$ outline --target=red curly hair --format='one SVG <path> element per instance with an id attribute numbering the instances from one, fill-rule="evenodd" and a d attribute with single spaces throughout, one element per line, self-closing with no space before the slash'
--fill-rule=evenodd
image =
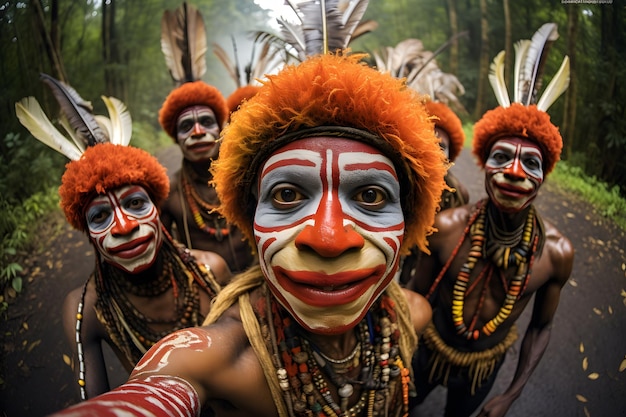
<path id="1" fill-rule="evenodd" d="M 116 145 L 109 143 L 102 143 L 87 148 L 79 160 L 68 162 L 59 191 L 61 202 L 61 206 L 69 223 L 76 229 L 85 232 L 87 228 L 85 213 L 86 208 L 93 198 L 125 185 L 139 185 L 145 188 L 154 203 L 158 208 L 169 192 L 169 180 L 166 173 L 166 169 L 154 157 L 144 150 L 130 146 Z"/>
<path id="2" fill-rule="evenodd" d="M 231 113 L 237 110 L 242 103 L 246 100 L 252 97 L 260 90 L 261 86 L 251 85 L 246 85 L 236 89 L 233 93 L 230 94 L 226 101 L 230 113 Z"/>
<path id="3" fill-rule="evenodd" d="M 449 160 L 452 162 L 458 157 L 463 147 L 465 140 L 465 133 L 464 133 L 461 121 L 457 115 L 444 103 L 432 101 L 426 101 L 426 110 L 432 115 L 438 117 L 435 121 L 435 126 L 445 131 L 448 135 L 450 139 L 449 150 Z"/>
<path id="4" fill-rule="evenodd" d="M 186 82 L 169 93 L 159 112 L 159 122 L 168 135 L 176 140 L 176 121 L 181 112 L 192 106 L 199 105 L 207 106 L 211 108 L 221 129 L 227 120 L 229 115 L 229 111 L 222 93 L 216 88 L 201 81 Z"/>
<path id="5" fill-rule="evenodd" d="M 273 150 L 299 137 L 324 136 L 344 136 L 365 141 L 379 149 L 394 162 L 400 181 L 405 222 L 405 235 L 401 250 L 405 253 L 416 244 L 424 251 L 428 251 L 426 236 L 433 231 L 432 225 L 444 185 L 444 176 L 447 168 L 433 125 L 421 99 L 401 81 L 358 62 L 364 55 L 351 56 L 323 55 L 312 57 L 298 65 L 287 66 L 278 75 L 270 75 L 259 92 L 241 106 L 240 111 L 233 113 L 231 123 L 225 128 L 219 157 L 212 165 L 213 180 L 221 205 L 219 210 L 227 219 L 242 230 L 250 242 L 254 242 L 253 219 L 256 203 L 252 195 L 258 169 Z"/>
<path id="6" fill-rule="evenodd" d="M 491 147 L 495 141 L 507 136 L 524 138 L 533 141 L 541 148 L 544 159 L 544 171 L 546 175 L 552 171 L 555 165 L 559 160 L 563 144 L 559 129 L 550 122 L 550 116 L 545 112 L 538 109 L 536 105 L 525 106 L 519 103 L 512 103 L 510 107 L 498 107 L 487 112 L 483 116 L 474 126 L 473 153 L 479 158 L 479 164 L 483 167 L 489 155 Z"/>

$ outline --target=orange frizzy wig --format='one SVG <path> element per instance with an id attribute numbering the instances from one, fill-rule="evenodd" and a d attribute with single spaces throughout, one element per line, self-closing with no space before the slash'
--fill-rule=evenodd
<path id="1" fill-rule="evenodd" d="M 237 110 L 242 103 L 246 100 L 254 96 L 259 90 L 261 86 L 251 85 L 246 85 L 236 89 L 233 93 L 230 94 L 226 101 L 229 112 L 233 112 Z"/>
<path id="2" fill-rule="evenodd" d="M 341 56 L 335 55 L 317 55 L 297 65 L 286 66 L 278 75 L 270 75 L 259 92 L 241 106 L 240 111 L 233 113 L 231 123 L 225 128 L 219 157 L 212 165 L 213 180 L 221 205 L 219 210 L 227 219 L 242 230 L 250 242 L 255 242 L 253 234 L 253 220 L 256 203 L 252 194 L 255 187 L 260 166 L 274 150 L 296 139 L 315 136 L 341 136 L 364 141 L 380 150 L 393 161 L 400 180 L 405 226 L 405 235 L 401 250 L 405 253 L 416 244 L 427 252 L 426 236 L 433 231 L 432 226 L 444 184 L 444 175 L 447 167 L 429 116 L 421 100 L 399 80 L 358 62 L 364 55 Z"/>
<path id="3" fill-rule="evenodd" d="M 173 90 L 168 96 L 164 102 L 159 112 L 159 122 L 170 137 L 176 139 L 176 124 L 178 116 L 186 109 L 192 106 L 201 105 L 210 107 L 213 111 L 220 128 L 223 127 L 228 118 L 229 112 L 224 97 L 218 89 L 201 81 L 194 81 L 185 83 Z"/>
<path id="4" fill-rule="evenodd" d="M 435 120 L 435 126 L 445 131 L 448 135 L 450 139 L 449 150 L 449 160 L 452 162 L 458 157 L 463 147 L 465 140 L 465 133 L 464 133 L 461 121 L 457 115 L 444 103 L 432 101 L 426 101 L 426 106 L 427 110 L 431 115 L 436 116 L 438 120 Z"/>
<path id="5" fill-rule="evenodd" d="M 164 167 L 150 153 L 138 148 L 108 143 L 102 143 L 87 148 L 79 160 L 68 162 L 59 191 L 62 208 L 68 221 L 74 228 L 84 232 L 87 228 L 85 213 L 86 207 L 95 196 L 104 194 L 114 189 L 127 185 L 139 185 L 145 188 L 154 203 L 158 208 L 169 192 L 169 180 Z"/>
<path id="6" fill-rule="evenodd" d="M 504 137 L 516 137 L 523 138 L 533 141 L 541 148 L 544 160 L 544 171 L 546 175 L 550 173 L 560 158 L 563 142 L 558 128 L 550 122 L 550 116 L 545 112 L 538 109 L 536 105 L 525 106 L 519 103 L 513 103 L 508 107 L 498 107 L 487 112 L 483 116 L 474 126 L 473 147 L 473 153 L 478 157 L 480 165 L 484 167 L 492 145 L 495 141 Z"/>

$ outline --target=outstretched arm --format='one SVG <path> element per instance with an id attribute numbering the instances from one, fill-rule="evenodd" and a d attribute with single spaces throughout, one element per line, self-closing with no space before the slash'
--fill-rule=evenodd
<path id="1" fill-rule="evenodd" d="M 558 306 L 562 287 L 567 281 L 571 273 L 573 262 L 573 249 L 569 240 L 561 237 L 556 245 L 550 249 L 554 272 L 551 279 L 536 292 L 532 317 L 522 343 L 517 368 L 513 379 L 507 390 L 502 394 L 490 399 L 477 416 L 481 417 L 489 417 L 504 416 L 514 401 L 520 396 L 523 389 L 542 357 L 549 343 L 552 322 Z"/>

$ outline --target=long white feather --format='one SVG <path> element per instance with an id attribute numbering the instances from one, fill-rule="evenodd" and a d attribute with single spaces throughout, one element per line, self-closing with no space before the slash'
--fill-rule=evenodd
<path id="1" fill-rule="evenodd" d="M 498 103 L 503 107 L 510 107 L 510 101 L 504 77 L 504 65 L 505 51 L 502 51 L 497 54 L 490 66 L 490 72 L 488 77 Z"/>
<path id="2" fill-rule="evenodd" d="M 127 146 L 130 141 L 132 133 L 132 121 L 130 113 L 124 103 L 115 97 L 111 97 L 101 96 L 107 108 L 109 114 L 109 118 L 111 122 L 110 142 L 117 145 Z"/>
<path id="3" fill-rule="evenodd" d="M 521 69 L 525 61 L 528 49 L 530 47 L 531 41 L 526 39 L 524 40 L 520 40 L 514 44 L 515 54 L 514 83 L 514 95 L 513 102 L 521 102 L 522 93 L 521 88 L 520 77 L 521 73 Z"/>
<path id="4" fill-rule="evenodd" d="M 525 105 L 530 105 L 535 100 L 537 91 L 540 87 L 541 81 L 541 75 L 547 54 L 552 43 L 559 37 L 556 23 L 546 23 L 537 30 L 532 37 L 530 46 L 527 52 L 524 64 L 521 69 L 521 75 L 520 86 L 522 91 L 521 102 Z"/>
<path id="5" fill-rule="evenodd" d="M 568 56 L 565 56 L 559 69 L 542 94 L 537 104 L 537 108 L 540 110 L 546 111 L 567 88 L 568 88 L 570 80 L 570 65 Z"/>
<path id="6" fill-rule="evenodd" d="M 82 154 L 81 150 L 70 140 L 61 133 L 52 123 L 45 114 L 35 97 L 26 97 L 15 104 L 16 114 L 21 124 L 29 130 L 34 137 L 51 148 L 67 157 L 71 160 L 79 160 Z"/>
<path id="7" fill-rule="evenodd" d="M 59 119 L 59 123 L 64 129 L 67 134 L 72 140 L 78 149 L 80 149 L 81 153 L 85 151 L 85 144 L 71 126 L 66 116 L 61 112 Z M 97 116 L 93 116 L 96 117 L 96 123 L 97 121 Z"/>

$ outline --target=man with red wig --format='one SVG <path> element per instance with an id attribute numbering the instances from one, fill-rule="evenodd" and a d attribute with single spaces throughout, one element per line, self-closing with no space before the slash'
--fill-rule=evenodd
<path id="1" fill-rule="evenodd" d="M 260 264 L 235 277 L 216 299 L 204 327 L 174 333 L 153 347 L 136 367 L 128 382 L 118 389 L 70 409 L 58 415 L 107 415 L 124 412 L 130 415 L 195 415 L 208 406 L 218 416 L 407 416 L 412 386 L 409 364 L 417 342 L 417 335 L 430 320 L 430 307 L 423 296 L 401 289 L 397 281 L 400 259 L 414 244 L 427 251 L 425 246 L 444 185 L 445 161 L 428 115 L 417 95 L 396 79 L 359 63 L 360 56 L 316 55 L 298 65 L 285 67 L 278 75 L 270 75 L 261 90 L 241 106 L 225 130 L 219 158 L 211 167 L 221 204 L 220 213 L 242 230 L 259 252 Z"/>
<path id="2" fill-rule="evenodd" d="M 545 110 L 567 87 L 567 57 L 564 65 L 537 104 L 529 104 L 536 96 L 536 85 L 518 82 L 530 90 L 520 97 L 516 91 L 516 102 L 510 103 L 503 82 L 503 52 L 493 61 L 491 81 L 501 106 L 487 112 L 474 126 L 473 151 L 485 173 L 485 186 L 488 197 L 473 205 L 443 211 L 438 214 L 434 226 L 438 231 L 429 238 L 430 255 L 422 258 L 419 271 L 410 288 L 427 296 L 433 308 L 432 323 L 427 327 L 413 362 L 417 395 L 412 405 L 419 405 L 437 384 L 447 386 L 446 416 L 460 417 L 472 415 L 489 393 L 507 352 L 517 338 L 516 322 L 534 296 L 533 313 L 521 345 L 516 372 L 507 390 L 487 401 L 478 416 L 503 416 L 518 397 L 543 355 L 548 344 L 552 322 L 558 306 L 561 289 L 571 274 L 574 254 L 571 242 L 551 224 L 543 219 L 532 204 L 545 178 L 552 170 L 560 157 L 562 139 L 557 127 L 552 124 Z M 554 40 L 555 25 L 549 24 L 538 31 L 531 43 L 539 43 L 546 35 Z M 520 41 L 519 51 L 538 49 L 528 41 Z"/>
<path id="3" fill-rule="evenodd" d="M 181 168 L 174 173 L 169 195 L 161 207 L 161 218 L 165 226 L 182 242 L 188 247 L 217 253 L 224 258 L 233 272 L 240 272 L 252 264 L 255 258 L 243 236 L 237 228 L 227 223 L 224 218 L 215 211 L 219 204 L 219 200 L 213 187 L 209 185 L 212 178 L 209 170 L 213 161 L 218 157 L 220 132 L 228 120 L 230 112 L 224 98 L 218 89 L 201 81 L 185 82 L 173 90 L 166 99 L 159 113 L 159 122 L 168 135 L 174 139 L 182 151 L 183 159 Z"/>
<path id="4" fill-rule="evenodd" d="M 163 166 L 148 152 L 128 145 L 132 128 L 130 117 L 124 105 L 114 98 L 102 97 L 114 121 L 99 125 L 103 117 L 97 119 L 84 111 L 81 118 L 75 118 L 72 122 L 78 138 L 88 137 L 85 150 L 57 131 L 45 115 L 34 97 L 29 97 L 16 104 L 16 112 L 21 122 L 40 140 L 71 159 L 66 168 L 59 191 L 62 208 L 69 223 L 76 229 L 86 234 L 95 250 L 95 268 L 84 284 L 68 293 L 63 304 L 63 325 L 74 356 L 78 390 L 82 399 L 98 395 L 110 389 L 102 343 L 107 343 L 129 374 L 143 354 L 162 337 L 175 330 L 201 324 L 208 313 L 212 300 L 223 285 L 230 280 L 230 272 L 224 260 L 214 253 L 188 250 L 172 239 L 160 221 L 158 206 L 168 194 L 169 181 Z M 41 76 L 51 86 L 65 116 L 75 114 L 77 93 L 51 77 Z"/>

